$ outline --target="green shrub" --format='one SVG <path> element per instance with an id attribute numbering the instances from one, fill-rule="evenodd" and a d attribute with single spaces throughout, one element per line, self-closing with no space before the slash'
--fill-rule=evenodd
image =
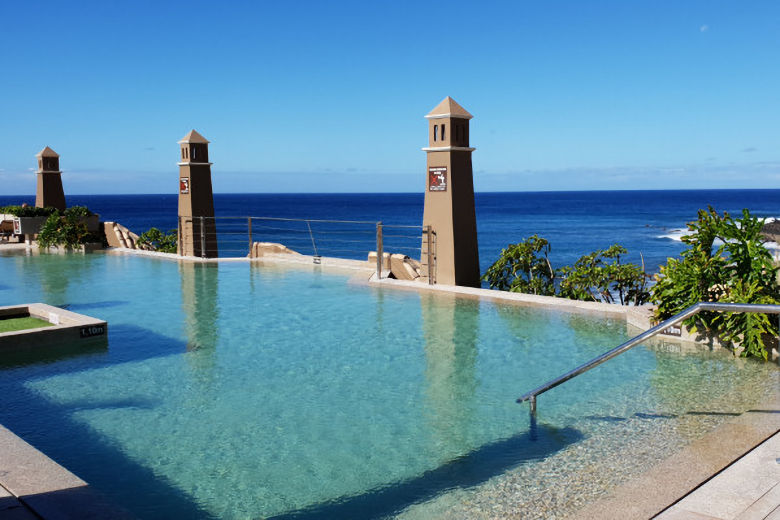
<path id="1" fill-rule="evenodd" d="M 582 257 L 572 266 L 565 266 L 559 270 L 560 275 L 559 296 L 572 299 L 610 303 L 641 305 L 648 301 L 650 294 L 647 288 L 648 277 L 643 268 L 631 263 L 621 263 L 621 255 L 627 254 L 627 250 L 622 246 L 615 244 L 605 250 L 598 250 Z"/>
<path id="2" fill-rule="evenodd" d="M 152 227 L 147 231 L 141 234 L 136 242 L 141 245 L 146 245 L 159 252 L 176 253 L 177 251 L 177 230 L 170 230 L 167 234 L 156 228 Z"/>
<path id="3" fill-rule="evenodd" d="M 734 218 L 727 213 L 720 215 L 711 207 L 706 210 L 699 210 L 697 221 L 687 224 L 690 233 L 682 237 L 682 242 L 688 246 L 679 259 L 670 258 L 657 275 L 652 291 L 653 302 L 657 305 L 656 319 L 663 320 L 698 302 L 717 302 L 775 304 L 780 303 L 780 290 L 777 283 L 777 269 L 773 264 L 772 255 L 764 245 L 765 240 L 760 234 L 764 221 L 751 215 L 747 209 L 743 210 L 741 218 Z M 704 330 L 717 334 L 721 339 L 740 343 L 744 349 L 741 355 L 768 358 L 766 335 L 777 336 L 776 319 L 760 314 L 703 312 L 683 322 L 691 331 Z"/>
<path id="4" fill-rule="evenodd" d="M 66 217 L 84 218 L 95 215 L 87 207 L 83 206 L 71 206 L 66 209 L 62 214 Z"/>
<path id="5" fill-rule="evenodd" d="M 517 244 L 513 244 L 502 250 L 500 257 L 486 272 L 482 278 L 492 288 L 503 290 L 552 296 L 556 295 L 556 281 L 558 296 L 571 299 L 613 303 L 641 305 L 649 299 L 649 293 L 646 286 L 648 278 L 643 269 L 633 264 L 625 264 L 621 262 L 621 256 L 627 253 L 626 249 L 616 244 L 605 250 L 599 250 L 581 257 L 573 266 L 566 266 L 557 270 L 553 268 L 548 259 L 550 245 L 546 239 L 534 235 Z"/>
<path id="6" fill-rule="evenodd" d="M 488 282 L 489 286 L 496 289 L 543 295 L 555 295 L 555 279 L 556 273 L 547 258 L 551 247 L 546 239 L 534 235 L 517 244 L 511 244 L 501 251 L 499 259 L 487 270 L 482 279 Z"/>
<path id="7" fill-rule="evenodd" d="M 30 217 L 49 216 L 58 210 L 52 207 L 42 208 L 31 206 L 10 205 L 12 206 L 8 206 L 0 207 L 0 214 L 11 214 L 17 217 Z"/>

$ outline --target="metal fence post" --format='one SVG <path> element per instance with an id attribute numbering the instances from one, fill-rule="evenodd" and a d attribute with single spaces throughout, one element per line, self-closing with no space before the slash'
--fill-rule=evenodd
<path id="1" fill-rule="evenodd" d="M 427 249 L 428 277 L 428 281 L 429 285 L 433 285 L 435 282 L 434 277 L 435 269 L 433 263 L 434 263 L 432 227 L 430 225 L 426 227 Z"/>
<path id="2" fill-rule="evenodd" d="M 306 223 L 311 240 L 314 253 L 313 261 L 316 265 L 321 263 L 321 257 L 318 252 L 312 229 L 309 220 L 306 220 Z"/>
<path id="3" fill-rule="evenodd" d="M 252 229 L 252 218 L 247 216 L 248 228 L 249 253 L 249 254 L 251 258 L 253 244 Z"/>
<path id="4" fill-rule="evenodd" d="M 205 225 L 205 217 L 201 216 L 200 219 L 200 227 L 201 249 L 201 257 L 204 258 L 206 257 L 206 248 Z"/>
<path id="5" fill-rule="evenodd" d="M 376 267 L 377 271 L 377 279 L 381 279 L 382 275 L 383 261 L 383 225 L 381 221 L 376 223 L 376 243 L 377 263 Z"/>

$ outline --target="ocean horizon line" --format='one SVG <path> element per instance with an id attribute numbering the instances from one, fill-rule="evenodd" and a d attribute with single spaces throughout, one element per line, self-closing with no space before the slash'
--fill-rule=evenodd
<path id="1" fill-rule="evenodd" d="M 780 191 L 780 187 L 776 188 L 688 188 L 666 189 L 621 189 L 565 190 L 493 191 L 475 191 L 475 194 L 494 194 L 575 193 L 651 193 L 668 192 L 673 193 L 696 192 L 755 192 Z M 350 191 L 295 192 L 287 191 L 281 192 L 269 191 L 225 192 L 213 191 L 213 195 L 294 195 L 298 196 L 307 195 L 423 195 L 425 191 L 374 191 L 366 192 Z M 66 196 L 82 197 L 89 196 L 115 196 L 119 197 L 134 196 L 160 196 L 165 195 L 178 196 L 176 190 L 171 192 L 113 193 L 76 193 L 66 194 Z M 24 197 L 36 197 L 32 194 L 16 194 L 0 195 L 1 198 Z"/>

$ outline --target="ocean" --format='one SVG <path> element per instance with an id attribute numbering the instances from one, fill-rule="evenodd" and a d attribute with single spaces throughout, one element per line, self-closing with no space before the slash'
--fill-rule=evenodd
<path id="1" fill-rule="evenodd" d="M 476 204 L 480 262 L 482 273 L 497 259 L 503 247 L 534 234 L 546 238 L 551 244 L 550 260 L 554 267 L 573 264 L 581 255 L 619 243 L 629 250 L 626 260 L 640 263 L 643 257 L 647 272 L 652 273 L 670 257 L 676 256 L 684 249 L 680 239 L 687 221 L 695 220 L 698 210 L 710 205 L 720 212 L 740 213 L 746 207 L 756 216 L 768 218 L 780 217 L 780 190 L 666 190 L 662 191 L 612 191 L 476 193 Z M 214 194 L 216 216 L 244 216 L 341 220 L 380 221 L 389 225 L 422 225 L 423 193 L 359 194 L 250 194 Z M 153 226 L 165 230 L 175 229 L 177 218 L 177 194 L 154 195 L 68 195 L 68 205 L 86 205 L 105 220 L 117 221 L 138 234 Z M 363 259 L 373 240 L 369 230 L 362 231 L 365 242 L 335 255 Z M 34 196 L 0 196 L 0 205 L 34 203 Z M 263 226 L 254 225 L 254 240 L 284 241 L 286 236 L 263 235 Z M 289 238 L 294 249 L 311 255 L 310 240 Z M 327 254 L 327 232 L 319 237 L 321 254 Z M 414 247 L 419 247 L 419 240 L 413 238 Z M 236 241 L 245 241 L 237 232 Z"/>

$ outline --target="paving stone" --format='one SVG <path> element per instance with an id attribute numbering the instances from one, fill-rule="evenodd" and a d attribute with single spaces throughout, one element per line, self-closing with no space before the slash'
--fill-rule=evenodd
<path id="1" fill-rule="evenodd" d="M 664 520 L 676 519 L 680 511 L 689 512 L 726 519 L 751 520 L 764 520 L 780 503 L 780 465 L 776 461 L 777 454 L 780 453 L 780 432 L 776 434 L 755 448 L 657 518 Z"/>
<path id="2" fill-rule="evenodd" d="M 769 491 L 763 496 L 755 502 L 736 518 L 736 520 L 763 520 L 775 509 L 780 505 L 780 483 L 778 483 Z"/>

